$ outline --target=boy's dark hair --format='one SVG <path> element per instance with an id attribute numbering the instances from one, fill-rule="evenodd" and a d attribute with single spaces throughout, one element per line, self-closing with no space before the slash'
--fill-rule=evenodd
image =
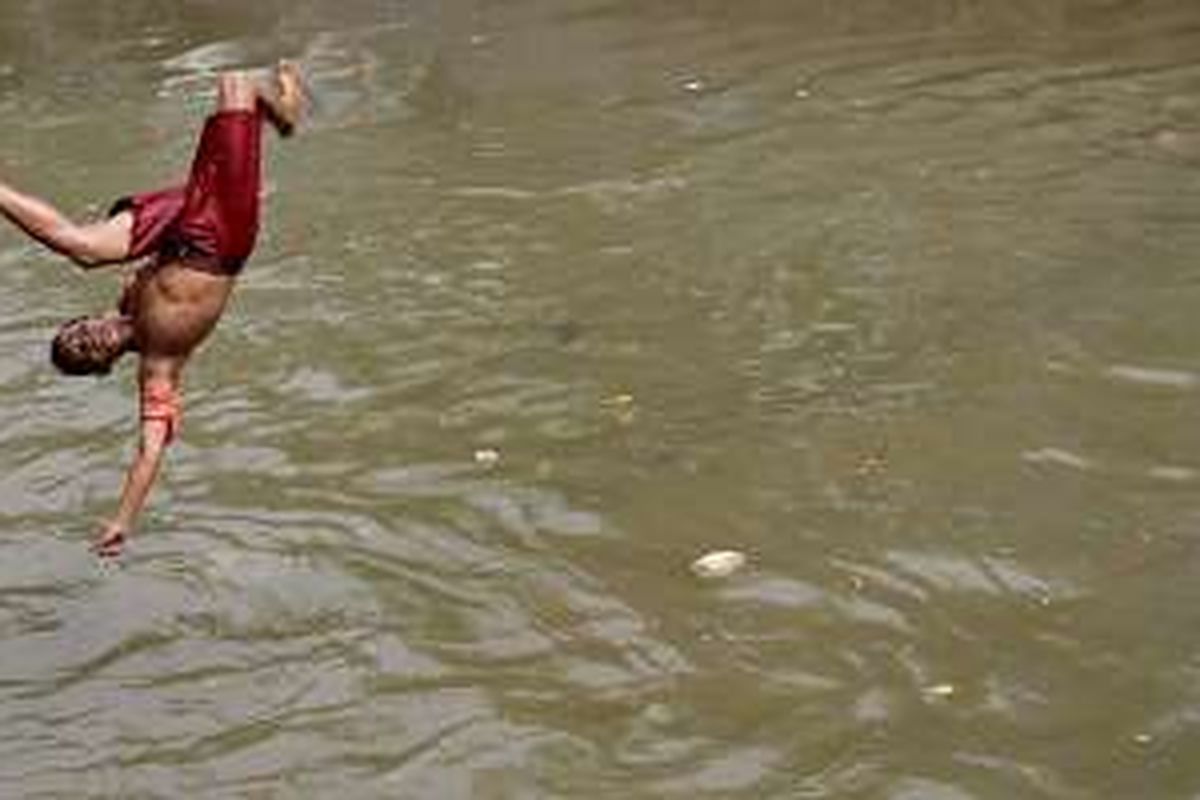
<path id="1" fill-rule="evenodd" d="M 119 353 L 111 353 L 103 341 L 96 336 L 91 318 L 84 316 L 71 319 L 61 325 L 52 342 L 50 358 L 59 371 L 68 375 L 105 375 L 110 372 L 112 365 Z"/>

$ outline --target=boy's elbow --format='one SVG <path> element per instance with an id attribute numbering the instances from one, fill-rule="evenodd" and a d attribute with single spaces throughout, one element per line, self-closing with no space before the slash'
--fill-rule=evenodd
<path id="1" fill-rule="evenodd" d="M 139 459 L 156 462 L 163 456 L 170 440 L 169 429 L 163 422 L 156 420 L 149 424 L 144 426 L 140 440 L 138 451 Z"/>
<path id="2" fill-rule="evenodd" d="M 112 260 L 105 257 L 102 252 L 88 244 L 80 244 L 69 248 L 64 252 L 72 262 L 82 270 L 87 271 L 104 266 Z"/>
<path id="3" fill-rule="evenodd" d="M 159 461 L 162 457 L 166 448 L 165 440 L 160 437 L 145 437 L 141 442 L 138 451 L 138 456 L 140 460 L 153 463 Z"/>
<path id="4" fill-rule="evenodd" d="M 75 265 L 84 270 L 90 270 L 104 265 L 112 261 L 111 256 L 107 253 L 103 242 L 99 241 L 95 235 L 75 227 L 72 227 L 59 231 L 56 237 L 59 252 L 68 257 Z"/>

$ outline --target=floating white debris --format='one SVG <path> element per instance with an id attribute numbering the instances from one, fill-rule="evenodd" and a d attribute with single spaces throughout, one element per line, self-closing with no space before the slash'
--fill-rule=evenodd
<path id="1" fill-rule="evenodd" d="M 1180 370 L 1117 364 L 1110 367 L 1107 371 L 1108 376 L 1115 379 L 1152 386 L 1183 390 L 1193 389 L 1200 385 L 1200 376 L 1191 372 Z"/>
<path id="2" fill-rule="evenodd" d="M 1145 733 L 1138 733 L 1133 738 L 1136 743 L 1140 745 L 1148 745 L 1153 741 L 1153 737 L 1149 734 Z"/>
<path id="3" fill-rule="evenodd" d="M 744 553 L 734 550 L 718 550 L 707 553 L 696 559 L 691 565 L 692 572 L 701 578 L 721 578 L 729 576 L 740 569 L 746 564 L 747 559 Z"/>
<path id="4" fill-rule="evenodd" d="M 698 78 L 692 78 L 683 83 L 683 88 L 690 92 L 699 92 L 705 88 L 704 82 Z"/>
<path id="5" fill-rule="evenodd" d="M 1187 467 L 1168 465 L 1151 466 L 1148 470 L 1149 477 L 1160 480 L 1176 483 L 1182 483 L 1189 482 L 1195 479 L 1197 475 L 1195 470 Z"/>
<path id="6" fill-rule="evenodd" d="M 500 455 L 497 450 L 488 448 L 475 450 L 474 459 L 477 464 L 489 467 L 494 466 L 500 462 Z"/>
<path id="7" fill-rule="evenodd" d="M 1027 450 L 1022 453 L 1022 457 L 1027 463 L 1063 466 L 1083 471 L 1093 468 L 1093 462 L 1086 458 L 1061 448 L 1049 447 L 1044 447 L 1036 450 Z"/>
<path id="8" fill-rule="evenodd" d="M 930 696 L 943 698 L 947 698 L 951 697 L 955 694 L 956 690 L 952 684 L 945 683 L 930 686 L 925 689 L 925 693 Z"/>
<path id="9" fill-rule="evenodd" d="M 630 425 L 635 421 L 637 412 L 634 395 L 626 393 L 621 393 L 606 399 L 602 404 L 609 409 L 616 421 L 623 425 Z"/>

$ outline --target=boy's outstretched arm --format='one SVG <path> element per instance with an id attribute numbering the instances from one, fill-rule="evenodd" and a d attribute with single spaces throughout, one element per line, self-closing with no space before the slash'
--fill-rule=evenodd
<path id="1" fill-rule="evenodd" d="M 0 213 L 27 234 L 52 250 L 66 256 L 85 269 L 125 260 L 128 255 L 132 233 L 132 213 L 125 211 L 103 221 L 89 224 L 77 224 L 46 202 L 0 182 Z"/>
<path id="2" fill-rule="evenodd" d="M 94 544 L 95 551 L 101 556 L 110 557 L 119 555 L 128 536 L 156 478 L 170 433 L 170 422 L 162 419 L 143 419 L 141 423 L 141 438 L 137 454 L 126 475 L 119 504 L 113 519 L 103 526 Z"/>

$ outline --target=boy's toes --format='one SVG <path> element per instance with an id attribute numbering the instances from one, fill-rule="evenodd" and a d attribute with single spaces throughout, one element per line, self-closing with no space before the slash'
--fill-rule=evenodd
<path id="1" fill-rule="evenodd" d="M 276 77 L 280 100 L 291 118 L 290 122 L 295 125 L 308 102 L 308 94 L 303 75 L 298 65 L 290 61 L 280 61 L 276 69 Z"/>

